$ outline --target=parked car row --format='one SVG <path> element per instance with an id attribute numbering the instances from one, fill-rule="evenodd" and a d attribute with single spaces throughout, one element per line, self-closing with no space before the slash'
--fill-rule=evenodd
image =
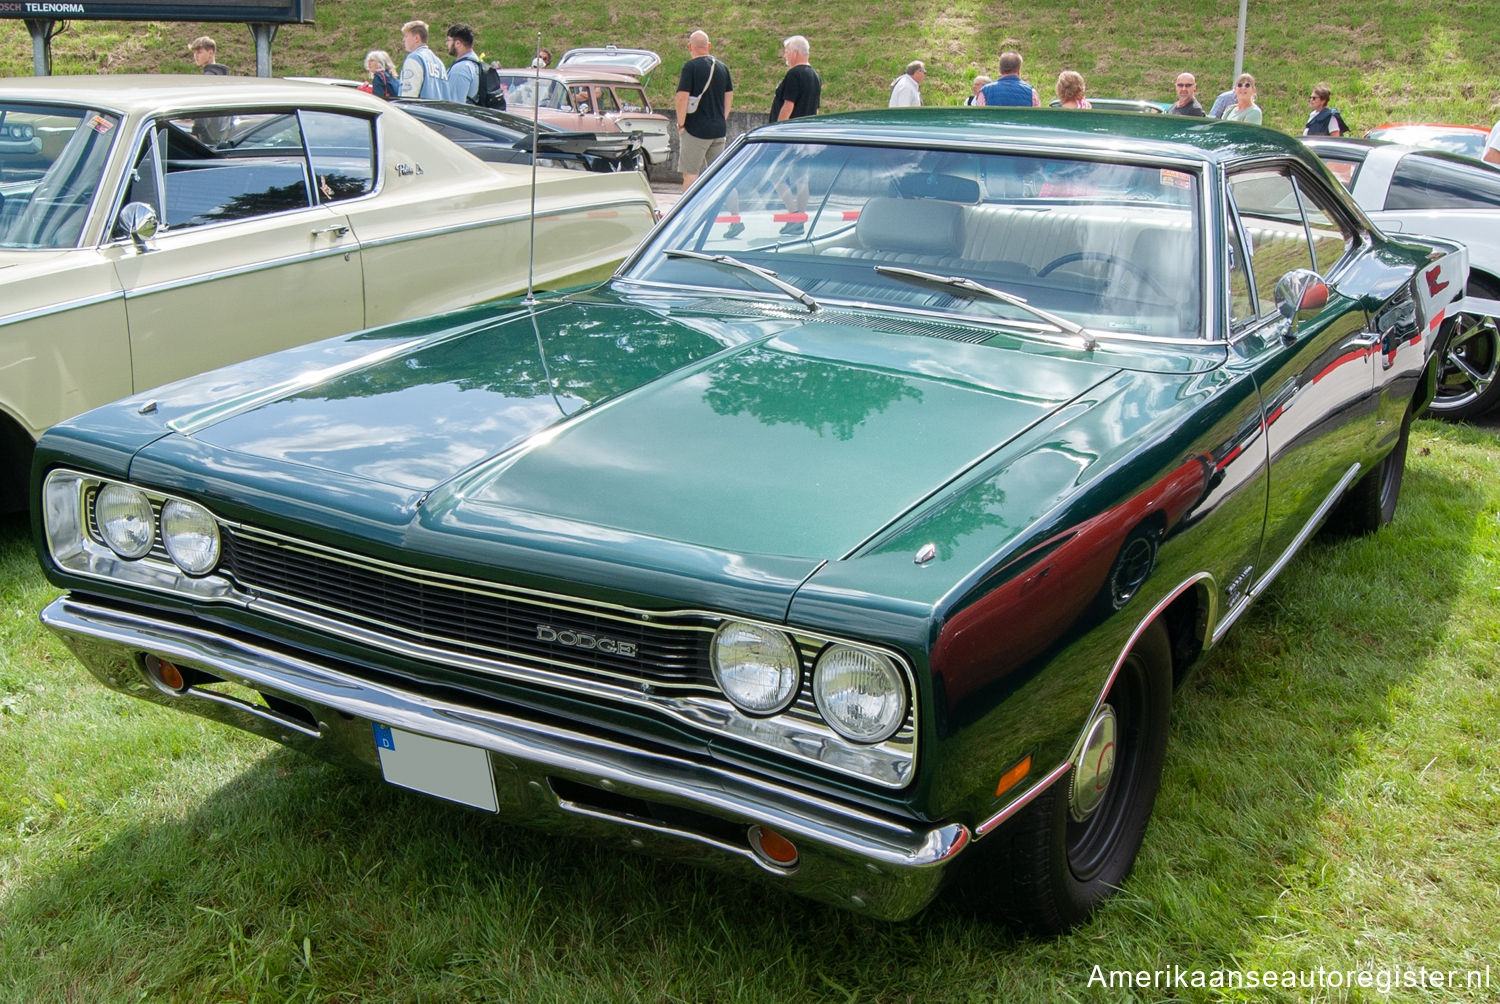
<path id="1" fill-rule="evenodd" d="M 44 429 L 61 419 L 136 391 L 286 346 L 515 294 L 532 283 L 541 288 L 567 287 L 605 278 L 654 223 L 654 201 L 640 173 L 542 172 L 536 189 L 536 255 L 531 257 L 531 171 L 481 162 L 399 109 L 350 89 L 259 79 L 113 76 L 18 79 L 0 83 L 0 367 L 0 512 L 23 508 L 32 444 Z"/>
<path id="2" fill-rule="evenodd" d="M 42 616 L 107 687 L 368 770 L 375 777 L 553 832 L 588 835 L 733 872 L 879 918 L 911 917 L 960 873 L 983 910 L 1051 932 L 1082 921 L 1129 876 L 1161 781 L 1174 688 L 1325 522 L 1368 533 L 1393 517 L 1413 418 L 1434 394 L 1434 340 L 1468 275 L 1461 245 L 1377 228 L 1301 143 L 1265 129 L 1153 115 L 899 109 L 792 120 L 742 137 L 604 285 L 345 334 L 144 392 L 53 426 L 36 446 L 34 529 L 46 575 L 63 591 Z"/>
<path id="3" fill-rule="evenodd" d="M 641 133 L 607 132 L 574 132 L 534 119 L 464 103 L 400 98 L 391 102 L 450 140 L 488 163 L 531 164 L 534 141 L 538 165 L 604 172 L 643 170 L 646 166 Z"/>

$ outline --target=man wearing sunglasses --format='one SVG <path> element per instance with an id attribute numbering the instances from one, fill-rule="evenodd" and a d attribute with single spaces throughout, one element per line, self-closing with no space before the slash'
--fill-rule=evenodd
<path id="1" fill-rule="evenodd" d="M 1176 82 L 1176 101 L 1168 110 L 1169 114 L 1199 117 L 1206 117 L 1206 112 L 1196 98 L 1196 80 L 1193 74 L 1185 72 L 1178 75 Z"/>

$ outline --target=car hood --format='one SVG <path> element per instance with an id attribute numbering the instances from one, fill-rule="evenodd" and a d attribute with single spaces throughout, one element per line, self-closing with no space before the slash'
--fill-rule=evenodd
<path id="1" fill-rule="evenodd" d="M 307 486 L 327 475 L 426 494 L 426 519 L 449 509 L 484 510 L 497 522 L 535 517 L 738 553 L 826 559 L 846 554 L 1006 442 L 1113 373 L 1107 365 L 934 339 L 809 317 L 729 322 L 596 302 L 575 304 L 442 335 L 279 395 L 257 394 L 178 419 L 178 430 L 214 449 L 300 471 Z"/>

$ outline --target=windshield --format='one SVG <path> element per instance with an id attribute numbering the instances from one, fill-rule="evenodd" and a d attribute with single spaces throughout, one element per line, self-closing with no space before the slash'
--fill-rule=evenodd
<path id="1" fill-rule="evenodd" d="M 0 103 L 0 247 L 61 249 L 78 246 L 118 129 L 119 117 L 92 109 Z"/>
<path id="2" fill-rule="evenodd" d="M 625 275 L 628 279 L 783 299 L 753 274 L 704 260 L 701 255 L 726 255 L 768 271 L 824 303 L 846 301 L 1038 326 L 1036 315 L 1004 300 L 956 285 L 914 281 L 881 265 L 971 280 L 1099 333 L 1126 332 L 1171 338 L 1198 338 L 1203 287 L 1198 175 L 1181 169 L 1053 156 L 803 143 L 758 142 L 746 145 L 663 227 Z M 700 252 L 700 257 L 666 254 L 672 250 Z"/>
<path id="3" fill-rule="evenodd" d="M 501 85 L 505 94 L 507 109 L 517 112 L 526 112 L 535 107 L 551 110 L 572 110 L 567 91 L 558 81 L 544 77 L 513 75 L 501 75 Z"/>
<path id="4" fill-rule="evenodd" d="M 1384 141 L 1456 153 L 1479 159 L 1483 157 L 1487 134 L 1481 131 L 1449 130 L 1418 125 L 1373 129 L 1366 135 Z"/>

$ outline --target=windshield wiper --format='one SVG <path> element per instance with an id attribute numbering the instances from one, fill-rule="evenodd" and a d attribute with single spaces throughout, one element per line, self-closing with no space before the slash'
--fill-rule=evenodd
<path id="1" fill-rule="evenodd" d="M 957 276 L 944 276 L 919 270 L 890 266 L 876 266 L 875 271 L 880 274 L 986 296 L 1017 307 L 1064 332 L 1080 339 L 1086 351 L 1093 351 L 1097 345 L 1095 337 L 1082 326 L 1050 312 L 1032 305 L 1019 296 L 985 285 L 967 277 Z"/>
<path id="2" fill-rule="evenodd" d="M 705 261 L 747 271 L 758 276 L 795 300 L 806 306 L 811 313 L 821 309 L 816 300 L 803 290 L 777 277 L 776 273 L 768 269 L 745 262 L 726 254 L 710 254 L 684 249 L 667 249 L 664 253 L 667 258 L 688 258 Z"/>

